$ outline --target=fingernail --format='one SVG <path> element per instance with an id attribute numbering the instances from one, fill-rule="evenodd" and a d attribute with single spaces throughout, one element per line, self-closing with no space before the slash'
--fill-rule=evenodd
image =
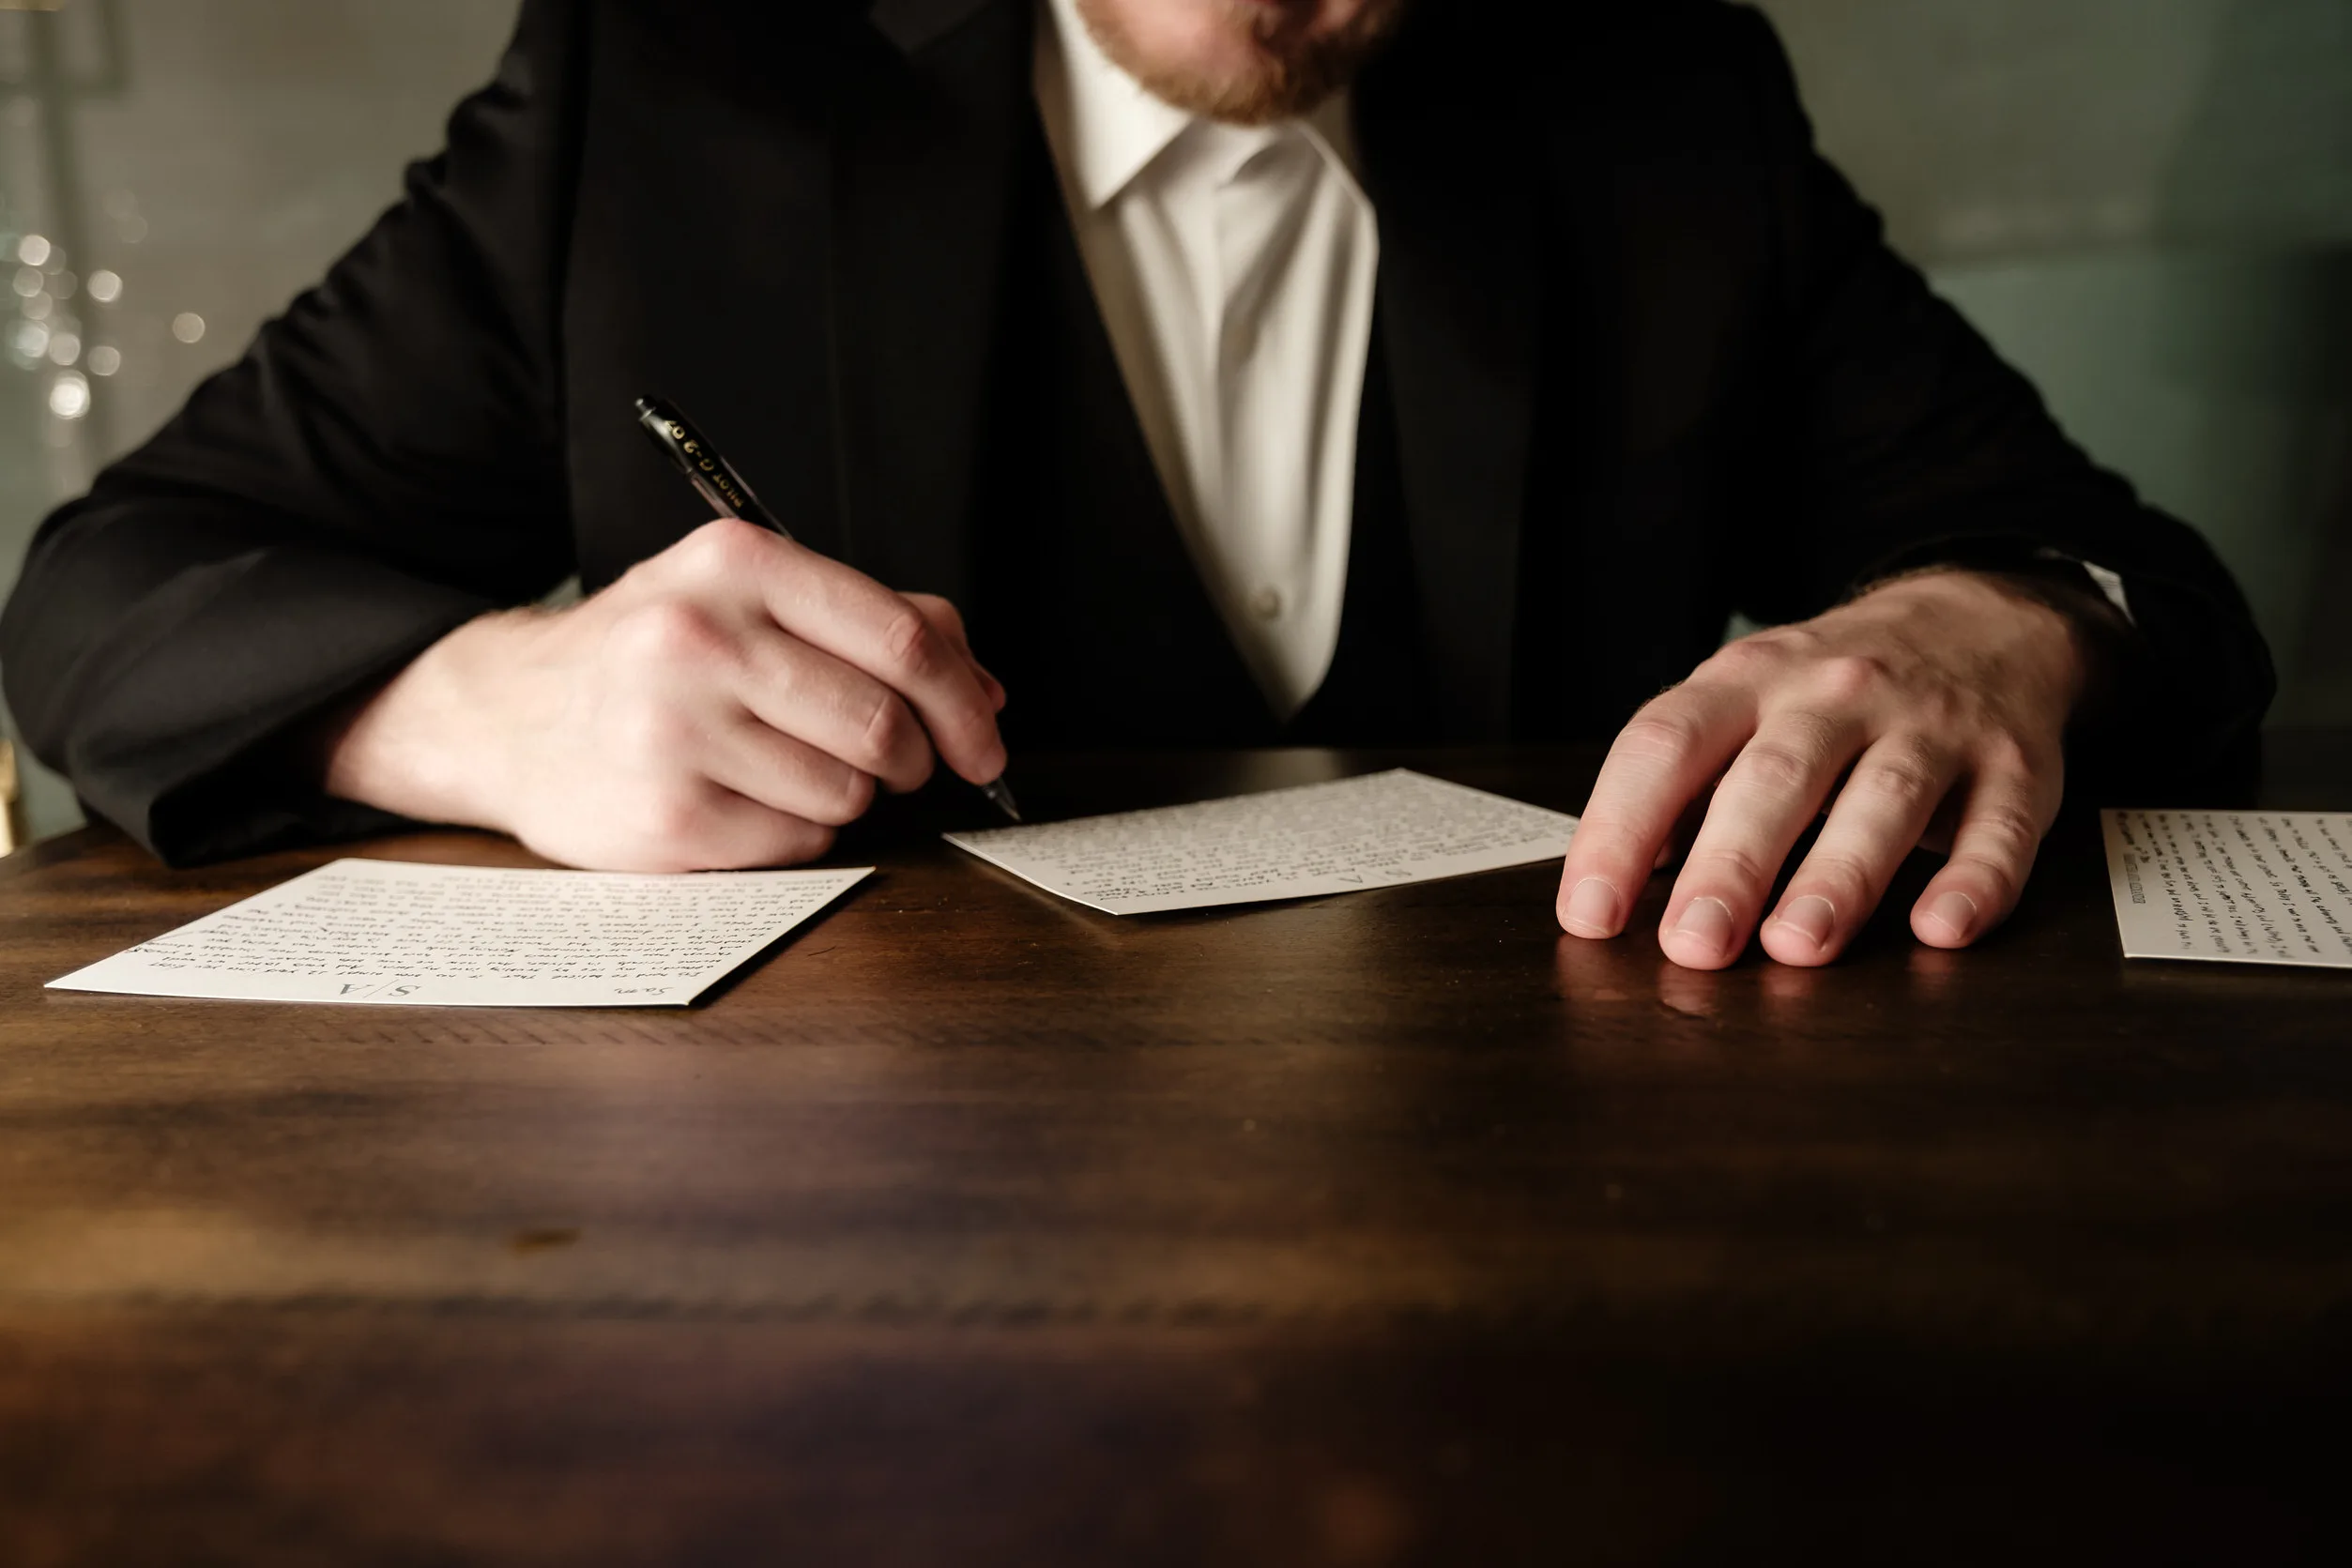
<path id="1" fill-rule="evenodd" d="M 1603 937 L 1614 935 L 1618 928 L 1618 896 L 1612 885 L 1598 876 L 1588 876 L 1579 881 L 1571 891 L 1564 912 L 1563 924 L 1572 933 L 1581 936 Z"/>
<path id="2" fill-rule="evenodd" d="M 1926 915 L 1949 930 L 1956 938 L 1964 939 L 1970 936 L 1979 916 L 1978 906 L 1968 895 L 1957 890 L 1948 890 L 1936 897 L 1928 907 Z"/>
<path id="3" fill-rule="evenodd" d="M 1825 946 L 1835 925 L 1835 908 L 1828 900 L 1817 895 L 1806 895 L 1791 902 L 1777 917 L 1774 923 L 1794 930 L 1816 949 Z"/>
<path id="4" fill-rule="evenodd" d="M 1686 908 L 1672 933 L 1693 950 L 1695 957 L 1720 958 L 1730 943 L 1733 922 L 1727 906 L 1721 900 L 1711 897 L 1695 898 Z"/>

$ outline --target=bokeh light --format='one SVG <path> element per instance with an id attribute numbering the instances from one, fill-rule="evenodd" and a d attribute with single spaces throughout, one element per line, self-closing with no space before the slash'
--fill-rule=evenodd
<path id="1" fill-rule="evenodd" d="M 82 418 L 90 410 L 91 393 L 87 381 L 79 373 L 68 373 L 58 376 L 51 388 L 48 403 L 51 414 L 62 420 L 74 420 Z"/>

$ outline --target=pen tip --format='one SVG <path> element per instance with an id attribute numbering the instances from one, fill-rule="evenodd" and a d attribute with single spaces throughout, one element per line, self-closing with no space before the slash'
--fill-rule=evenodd
<path id="1" fill-rule="evenodd" d="M 984 794 L 1002 811 L 1005 815 L 1016 824 L 1022 821 L 1021 814 L 1009 788 L 1002 780 L 999 779 L 983 786 Z"/>

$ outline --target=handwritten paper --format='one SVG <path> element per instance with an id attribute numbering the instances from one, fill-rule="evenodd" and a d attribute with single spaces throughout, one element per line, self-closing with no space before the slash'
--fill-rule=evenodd
<path id="1" fill-rule="evenodd" d="M 409 1005 L 573 1007 L 684 1005 L 865 877 L 872 868 L 664 875 L 482 868 L 347 859 L 336 861 L 53 982 L 51 989 L 252 1000 Z"/>
<path id="2" fill-rule="evenodd" d="M 1407 770 L 1400 770 L 1175 807 L 945 836 L 951 843 L 1048 891 L 1110 914 L 1123 915 L 1321 895 L 1421 881 L 1562 858 L 1577 824 L 1574 817 Z"/>
<path id="3" fill-rule="evenodd" d="M 2125 956 L 2352 967 L 2352 814 L 2112 810 L 2101 813 L 2112 889 Z"/>

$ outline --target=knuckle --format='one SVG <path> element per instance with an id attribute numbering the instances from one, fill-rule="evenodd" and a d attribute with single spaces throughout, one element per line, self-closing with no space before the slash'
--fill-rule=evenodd
<path id="1" fill-rule="evenodd" d="M 1886 661 L 1878 656 L 1866 653 L 1846 652 L 1825 657 L 1816 665 L 1810 683 L 1821 701 L 1839 708 L 1853 708 L 1867 704 L 1886 690 L 1893 681 L 1893 672 Z"/>
<path id="2" fill-rule="evenodd" d="M 1798 880 L 1806 891 L 1821 891 L 1841 910 L 1856 909 L 1870 902 L 1878 880 L 1871 867 L 1848 852 L 1816 850 L 1807 860 Z"/>
<path id="3" fill-rule="evenodd" d="M 1697 721 L 1672 705 L 1670 698 L 1660 698 L 1642 708 L 1626 725 L 1615 741 L 1614 751 L 1627 759 L 1652 764 L 1675 764 L 1697 748 L 1700 738 Z"/>
<path id="4" fill-rule="evenodd" d="M 876 693 L 871 708 L 860 728 L 855 755 L 846 759 L 866 774 L 887 773 L 895 759 L 904 754 L 915 738 L 915 723 L 902 700 L 886 689 Z"/>
<path id="5" fill-rule="evenodd" d="M 938 669 L 942 654 L 939 633 L 920 609 L 909 602 L 891 613 L 881 629 L 881 645 L 891 668 L 904 679 L 920 680 Z"/>
<path id="6" fill-rule="evenodd" d="M 1850 787 L 1857 786 L 1906 811 L 1923 805 L 1941 795 L 1945 774 L 1934 753 L 1922 742 L 1912 742 L 1891 747 L 1858 771 Z"/>
<path id="7" fill-rule="evenodd" d="M 723 580 L 731 580 L 756 569 L 771 537 L 755 525 L 737 518 L 717 518 L 699 526 L 677 546 L 687 564 L 700 573 Z"/>
<path id="8" fill-rule="evenodd" d="M 625 656 L 649 664 L 691 665 L 711 662 L 724 654 L 727 641 L 716 621 L 707 611 L 688 601 L 665 597 L 630 610 L 614 630 Z"/>
<path id="9" fill-rule="evenodd" d="M 1996 858 L 1977 852 L 1963 852 L 1954 855 L 1947 863 L 1947 870 L 1961 872 L 1963 886 L 1972 883 L 1990 896 L 1994 903 L 2006 906 L 2013 901 L 2022 886 L 2022 870 Z"/>
<path id="10" fill-rule="evenodd" d="M 1686 873 L 1687 879 L 1696 873 L 1699 885 L 1729 887 L 1744 893 L 1755 891 L 1769 886 L 1778 868 L 1767 864 L 1756 853 L 1743 846 L 1727 845 L 1710 850 L 1703 856 L 1694 856 Z"/>
<path id="11" fill-rule="evenodd" d="M 584 603 L 600 605 L 609 610 L 615 610 L 647 593 L 660 591 L 659 585 L 675 571 L 680 557 L 685 550 L 685 542 L 681 541 L 665 552 L 638 560 L 625 570 L 603 590 L 585 599 Z"/>
<path id="12" fill-rule="evenodd" d="M 960 613 L 952 601 L 940 596 L 923 593 L 908 593 L 904 597 L 916 605 L 926 620 L 936 626 L 958 632 L 964 631 L 964 622 Z"/>
<path id="13" fill-rule="evenodd" d="M 1784 639 L 1775 631 L 1766 630 L 1724 645 L 1701 663 L 1696 673 L 1743 685 L 1754 682 L 1780 664 Z"/>
<path id="14" fill-rule="evenodd" d="M 1596 819 L 1589 815 L 1581 821 L 1571 839 L 1567 860 L 1578 866 L 1615 867 L 1647 860 L 1644 845 L 1635 831 L 1620 822 Z"/>
<path id="15" fill-rule="evenodd" d="M 2028 865 L 2038 849 L 2043 830 L 2032 813 L 2020 804 L 2004 803 L 1972 812 L 1963 840 L 1953 859 L 1959 862 L 1992 867 L 1999 872 L 2005 884 Z"/>
<path id="16" fill-rule="evenodd" d="M 1761 738 L 1751 742 L 1739 757 L 1738 766 L 1745 784 L 1784 796 L 1799 794 L 1811 786 L 1816 770 L 1816 758 L 1811 752 L 1785 741 Z"/>

